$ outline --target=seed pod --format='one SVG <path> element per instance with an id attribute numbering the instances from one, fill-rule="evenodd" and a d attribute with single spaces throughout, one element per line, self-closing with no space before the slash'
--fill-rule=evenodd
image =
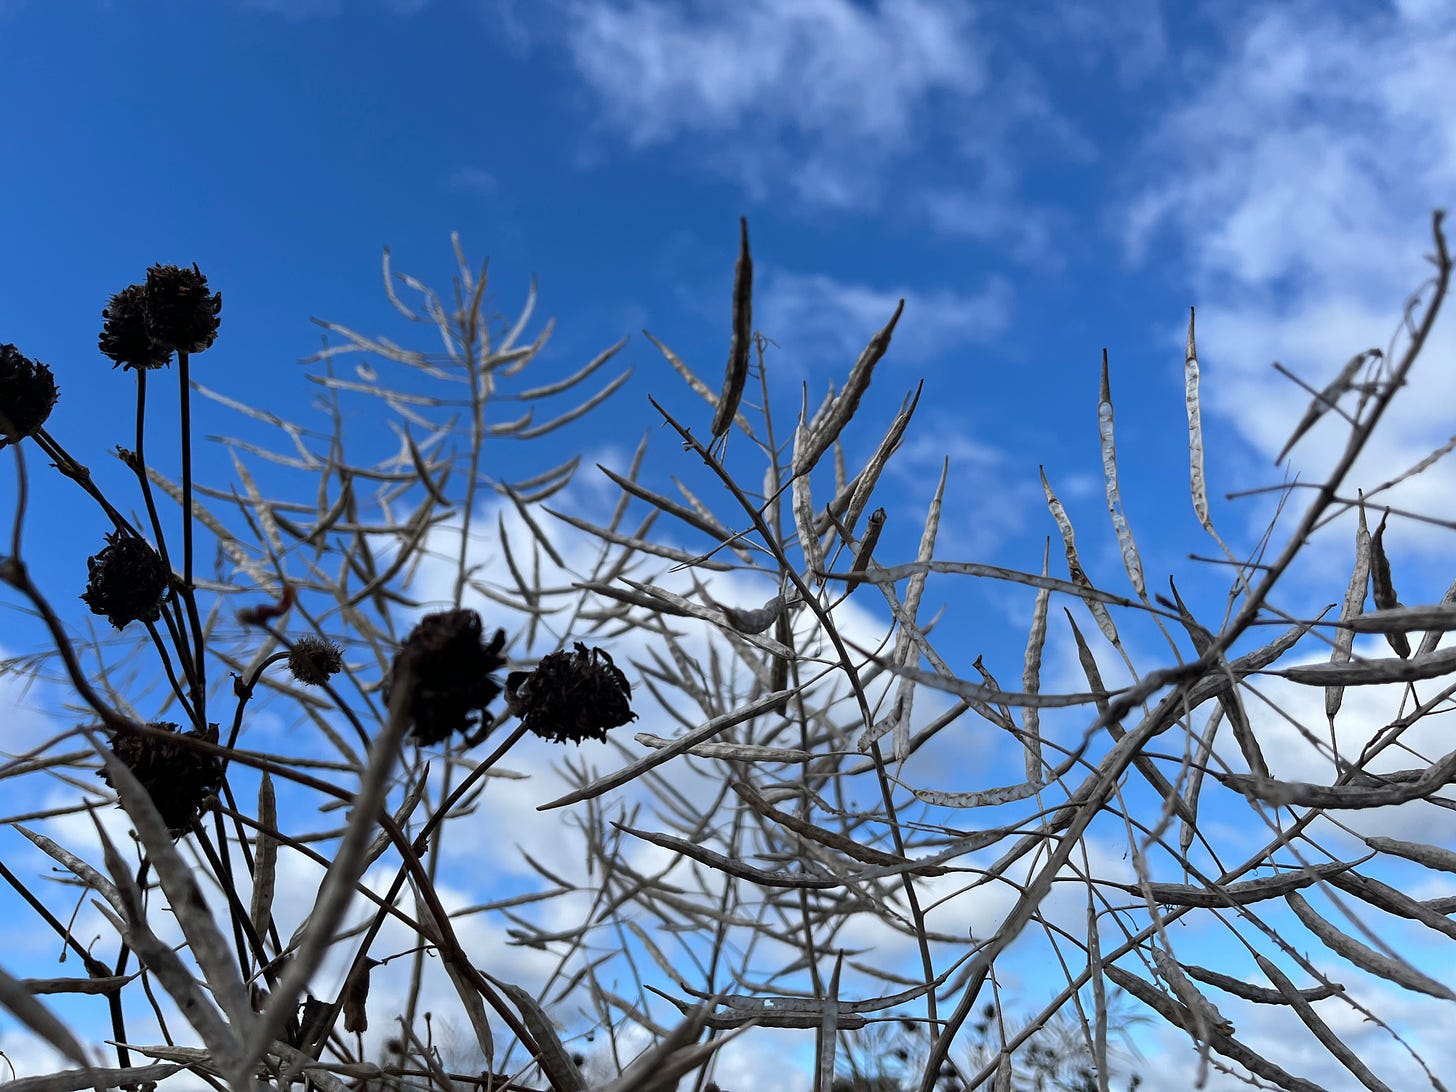
<path id="1" fill-rule="evenodd" d="M 368 1029 L 366 1005 L 370 986 L 370 973 L 375 966 L 381 965 L 380 961 L 366 957 L 363 965 L 358 974 L 349 983 L 340 1001 L 342 1010 L 344 1030 L 349 1033 L 363 1032 Z"/>
<path id="2" fill-rule="evenodd" d="M 749 368 L 749 350 L 751 338 L 751 313 L 752 267 L 746 218 L 740 218 L 740 253 L 736 263 L 733 296 L 732 336 L 724 383 L 712 423 L 711 432 L 715 440 L 728 433 L 742 396 Z"/>
<path id="3" fill-rule="evenodd" d="M 720 606 L 730 626 L 740 633 L 753 634 L 761 633 L 774 623 L 784 610 L 785 602 L 782 596 L 775 595 L 765 603 L 762 608 L 743 610 L 727 606 Z"/>
<path id="4" fill-rule="evenodd" d="M 120 366 L 138 371 L 163 367 L 169 363 L 172 353 L 171 346 L 160 341 L 152 333 L 147 312 L 147 289 L 145 284 L 131 284 L 113 296 L 102 313 L 103 327 L 97 343 L 100 351 L 114 361 L 113 367 Z"/>
<path id="5" fill-rule="evenodd" d="M 1384 549 L 1383 538 L 1389 513 L 1387 509 L 1371 540 L 1371 573 L 1372 595 L 1376 608 L 1380 610 L 1391 609 L 1400 605 L 1393 585 L 1389 561 Z M 1385 634 L 1386 639 L 1393 651 L 1401 658 L 1410 658 L 1411 650 L 1406 633 L 1397 631 L 1390 631 Z"/>
<path id="6" fill-rule="evenodd" d="M 887 516 L 884 507 L 878 507 L 869 517 L 866 533 L 857 551 L 850 571 L 851 577 L 846 580 L 846 592 L 854 590 L 861 582 L 852 574 L 861 574 L 865 572 L 874 549 L 877 543 Z"/>
<path id="7" fill-rule="evenodd" d="M 341 648 L 332 641 L 313 635 L 306 635 L 296 642 L 288 657 L 288 668 L 294 679 L 307 685 L 320 686 L 325 684 L 331 676 L 341 671 L 343 667 Z"/>

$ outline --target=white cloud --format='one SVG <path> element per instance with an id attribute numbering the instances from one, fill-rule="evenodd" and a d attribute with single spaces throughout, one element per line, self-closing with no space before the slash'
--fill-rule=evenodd
<path id="1" fill-rule="evenodd" d="M 991 277 L 978 292 L 960 292 L 944 289 L 925 291 L 902 287 L 884 288 L 838 280 L 827 275 L 774 272 L 765 277 L 766 285 L 760 296 L 762 320 L 759 324 L 768 336 L 785 348 L 785 359 L 802 358 L 813 352 L 852 364 L 872 336 L 891 318 L 900 299 L 905 299 L 905 310 L 895 330 L 890 351 L 897 363 L 922 367 L 930 358 L 988 341 L 1005 329 L 1010 318 L 1012 292 L 1008 281 Z"/>
<path id="2" fill-rule="evenodd" d="M 862 4 L 846 0 L 807 0 L 789 5 L 756 0 L 733 5 L 633 3 L 575 3 L 567 44 L 579 74 L 599 97 L 607 125 L 641 148 L 686 135 L 718 137 L 719 150 L 707 156 L 713 164 L 759 191 L 784 183 L 810 203 L 839 208 L 863 204 L 876 193 L 878 167 L 887 157 L 922 144 L 928 136 L 926 119 L 945 98 L 963 102 L 984 91 L 988 80 L 985 49 L 968 7 L 914 1 Z"/>
<path id="3" fill-rule="evenodd" d="M 809 208 L 844 212 L 895 204 L 893 209 L 953 237 L 995 241 L 1018 262 L 1058 264 L 1046 211 L 1020 199 L 1020 148 L 1034 142 L 1039 153 L 1089 161 L 1097 152 L 1085 134 L 1052 105 L 1050 90 L 1015 31 L 1019 19 L 1021 38 L 1091 62 L 1109 57 L 1121 78 L 1136 79 L 1157 65 L 1166 47 L 1161 22 L 1142 0 L 1108 30 L 1108 14 L 1080 8 L 1024 18 L 997 13 L 995 26 L 983 25 L 972 5 L 908 0 L 802 0 L 789 4 L 750 0 L 740 4 L 668 3 L 658 0 L 569 0 L 565 45 L 573 65 L 598 105 L 602 129 L 639 150 L 680 142 L 691 148 L 681 161 L 733 181 L 759 202 L 789 196 Z M 583 163 L 601 160 L 603 146 L 578 150 Z"/>
<path id="4" fill-rule="evenodd" d="M 1055 0 L 1049 13 L 1036 12 L 1036 5 L 1027 5 L 1037 16 L 1037 29 L 1045 33 L 1048 28 L 1068 46 L 1067 54 L 1072 62 L 1088 66 L 1105 58 L 1110 62 L 1119 80 L 1126 84 L 1137 84 L 1161 65 L 1168 56 L 1167 30 L 1159 0 L 1129 0 L 1111 5 L 1092 0 Z"/>
<path id="5" fill-rule="evenodd" d="M 569 43 L 580 72 L 602 96 L 612 120 L 637 144 L 654 143 L 686 130 L 732 131 L 750 121 L 767 120 L 806 136 L 850 142 L 863 139 L 900 143 L 911 133 L 916 107 L 936 91 L 975 92 L 986 78 L 967 10 L 923 3 L 861 5 L 844 0 L 811 0 L 786 6 L 758 0 L 736 5 L 669 5 L 639 1 L 626 4 L 577 4 Z"/>
<path id="6" fill-rule="evenodd" d="M 1009 241 L 1009 254 L 1015 261 L 1060 269 L 1065 261 L 1057 251 L 1053 230 L 1054 216 L 1047 210 L 1027 207 L 1011 194 L 1014 179 L 1008 179 L 1001 185 L 986 184 L 979 190 L 932 188 L 916 194 L 913 201 L 933 229 L 947 236 L 984 242 Z"/>
<path id="7" fill-rule="evenodd" d="M 1172 108 L 1148 139 L 1147 154 L 1131 164 L 1139 183 L 1124 211 L 1124 243 L 1134 260 L 1147 259 L 1169 231 L 1178 242 L 1180 269 L 1198 292 L 1211 406 L 1262 452 L 1277 452 L 1308 398 L 1268 368 L 1278 358 L 1321 387 L 1352 354 L 1371 345 L 1385 346 L 1407 292 L 1430 270 L 1421 257 L 1430 250 L 1429 213 L 1456 195 L 1456 111 L 1449 109 L 1449 74 L 1456 65 L 1456 21 L 1430 5 L 1408 5 L 1394 13 L 1362 8 L 1353 16 L 1315 5 L 1290 3 L 1230 27 L 1231 53 L 1210 66 L 1204 57 L 1192 67 L 1202 74 L 1195 95 Z M 1417 375 L 1429 385 L 1399 401 L 1377 474 L 1419 457 L 1446 438 L 1450 383 Z M 1303 446 L 1307 467 L 1325 465 L 1337 436 L 1330 443 Z M 1427 350 L 1429 374 L 1452 349 L 1448 336 Z"/>

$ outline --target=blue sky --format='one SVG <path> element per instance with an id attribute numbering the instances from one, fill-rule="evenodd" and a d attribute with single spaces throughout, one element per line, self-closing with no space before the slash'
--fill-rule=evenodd
<path id="1" fill-rule="evenodd" d="M 1211 553 L 1188 504 L 1182 344 L 1189 306 L 1197 306 L 1214 516 L 1235 547 L 1252 548 L 1270 506 L 1222 501 L 1224 491 L 1279 482 L 1273 461 L 1306 397 L 1268 366 L 1277 359 L 1318 385 L 1360 348 L 1386 344 L 1407 294 L 1425 274 L 1430 211 L 1456 195 L 1455 10 L 1447 3 L 1098 4 L 1047 0 L 1021 4 L 749 0 L 736 4 L 545 0 L 217 0 L 211 3 L 0 0 L 0 162 L 4 162 L 0 337 L 54 367 L 63 395 L 52 429 L 80 448 L 104 432 L 129 383 L 94 348 L 101 303 L 155 262 L 198 262 L 224 296 L 222 341 L 196 363 L 198 380 L 270 410 L 298 412 L 314 394 L 298 361 L 320 347 L 315 315 L 368 332 L 394 328 L 379 286 L 379 252 L 428 283 L 448 278 L 452 230 L 475 259 L 489 254 L 493 293 L 511 315 L 536 276 L 544 313 L 558 317 L 547 361 L 564 370 L 629 333 L 621 358 L 635 373 L 610 412 L 583 423 L 560 442 L 610 460 L 654 424 L 646 395 L 708 418 L 639 331 L 645 327 L 711 378 L 725 355 L 738 216 L 748 216 L 757 266 L 754 324 L 777 343 L 768 360 L 773 391 L 791 408 L 806 383 L 812 407 L 904 297 L 907 311 L 871 394 L 884 420 L 922 377 L 928 392 L 901 458 L 886 545 L 898 557 L 912 550 L 943 454 L 953 462 L 947 556 L 1035 567 L 1051 524 L 1036 475 L 1043 463 L 1079 528 L 1086 565 L 1098 583 L 1124 590 L 1100 482 L 1095 401 L 1102 348 L 1110 350 L 1125 502 L 1152 578 L 1216 594 L 1227 578 L 1188 563 L 1188 552 Z M 1362 481 L 1380 482 L 1450 436 L 1452 322 L 1443 322 L 1416 383 L 1361 469 Z M 1435 599 L 1450 579 L 1443 534 L 1410 526 L 1396 546 L 1408 600 Z M 1302 604 L 1338 599 L 1348 572 L 1347 532 L 1339 529 L 1296 577 L 1289 597 Z M 992 604 L 970 654 L 1022 634 L 1025 620 Z M 1339 437 L 1321 428 L 1296 450 L 1292 468 L 1317 479 Z M 1404 493 L 1414 507 L 1447 506 L 1453 480 L 1442 465 Z M 59 543 L 39 574 L 59 584 L 93 547 L 79 538 Z M 200 457 L 220 477 L 228 465 L 216 444 Z M 60 511 L 60 496 L 40 496 L 38 519 Z"/>
<path id="2" fill-rule="evenodd" d="M 311 315 L 370 330 L 388 321 L 376 285 L 379 250 L 428 282 L 449 269 L 448 232 L 459 230 L 472 257 L 487 255 L 506 311 L 537 275 L 561 360 L 578 359 L 644 326 L 708 373 L 722 356 L 737 216 L 749 216 L 758 263 L 757 324 L 782 347 L 770 366 L 785 392 L 807 381 L 815 399 L 904 295 L 908 309 L 880 391 L 893 402 L 922 375 L 932 384 L 920 435 L 956 437 L 964 470 L 983 482 L 961 511 L 977 546 L 1021 552 L 1044 536 L 1035 466 L 1099 509 L 1094 401 L 1099 352 L 1109 348 L 1125 444 L 1140 444 L 1124 473 L 1130 495 L 1177 495 L 1181 488 L 1181 336 L 1188 305 L 1199 305 L 1216 473 L 1264 482 L 1300 396 L 1267 368 L 1273 358 L 1314 373 L 1388 332 L 1426 241 L 1426 218 L 1449 176 L 1449 127 L 1439 105 L 1420 98 L 1416 60 L 1434 52 L 1411 14 L 1365 6 L 1314 9 L 1123 5 L 1112 19 L 1086 5 L 1028 4 L 1014 14 L 972 5 L 745 4 L 728 13 L 694 5 L 279 3 L 6 5 L 3 28 L 13 59 L 0 79 L 13 109 L 4 124 L 10 203 L 3 291 L 7 339 L 70 374 L 92 376 L 94 304 L 155 260 L 199 261 L 227 297 L 228 379 L 288 404 L 308 397 L 296 360 L 319 347 Z M 625 355 L 637 374 L 619 401 L 635 408 L 674 380 L 639 335 Z M 100 413 L 117 385 L 62 380 L 71 414 Z M 1182 543 L 1195 527 L 1187 506 L 1141 533 Z M 1366 39 L 1386 50 L 1382 85 L 1369 88 Z"/>

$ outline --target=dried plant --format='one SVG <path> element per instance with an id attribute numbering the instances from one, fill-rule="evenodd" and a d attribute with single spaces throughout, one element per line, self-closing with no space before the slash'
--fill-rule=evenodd
<path id="1" fill-rule="evenodd" d="M 606 403 L 630 374 L 603 375 L 626 339 L 565 376 L 539 378 L 549 326 L 528 340 L 536 292 L 509 326 L 486 311 L 486 277 L 463 258 L 449 299 L 383 264 L 389 304 L 442 345 L 432 353 L 325 323 L 331 341 L 314 360 L 324 429 L 282 417 L 191 378 L 192 355 L 227 352 L 220 300 L 197 267 L 157 266 L 107 305 L 100 345 L 135 387 L 135 446 L 117 451 L 141 502 L 119 500 L 56 438 L 67 417 L 49 368 L 0 345 L 0 430 L 17 467 L 12 533 L 0 574 L 45 628 L 47 648 L 8 667 L 66 685 L 82 723 L 7 759 L 0 777 L 62 791 L 65 803 L 15 815 L 2 876 L 86 976 L 0 980 L 0 1004 L 74 1066 L 20 1079 L 22 1089 L 287 1086 L 641 1092 L 719 1088 L 725 1058 L 784 1028 L 805 1044 L 804 1089 L 1124 1088 L 1137 1082 L 1113 1039 L 1134 1003 L 1197 1044 L 1199 1064 L 1286 1089 L 1317 1087 L 1254 1050 L 1225 1013 L 1260 1005 L 1367 1088 L 1387 1087 L 1337 1029 L 1351 1011 L 1403 1045 L 1400 1020 L 1382 1015 L 1381 988 L 1456 1001 L 1422 947 L 1452 936 L 1456 896 L 1416 897 L 1403 867 L 1456 873 L 1452 849 L 1383 835 L 1374 809 L 1443 809 L 1456 758 L 1426 756 L 1420 728 L 1452 702 L 1456 592 L 1402 606 L 1392 579 L 1400 519 L 1369 532 L 1365 508 L 1396 482 L 1355 495 L 1352 469 L 1421 355 L 1452 272 L 1437 214 L 1433 278 L 1413 298 L 1392 351 L 1362 353 L 1313 399 L 1290 445 L 1322 418 L 1338 416 L 1346 442 L 1318 486 L 1288 494 L 1275 527 L 1247 555 L 1226 544 L 1210 518 L 1193 317 L 1185 354 L 1191 501 L 1230 573 L 1222 616 L 1150 590 L 1118 480 L 1110 370 L 1105 356 L 1097 414 L 1108 509 L 1131 595 L 1094 584 L 1049 476 L 1041 478 L 1068 574 L 939 557 L 948 474 L 942 470 L 911 559 L 885 558 L 885 471 L 914 422 L 919 388 L 870 434 L 869 386 L 901 320 L 902 303 L 820 405 L 777 406 L 764 337 L 751 330 L 752 258 L 742 224 L 726 375 L 719 387 L 647 335 L 706 408 L 700 417 L 654 400 L 648 423 L 674 441 L 649 462 L 645 437 L 624 469 L 600 468 L 619 497 L 598 515 L 574 486 L 581 457 L 497 477 L 502 445 L 550 437 Z M 36 451 L 108 525 L 83 596 L 126 640 L 81 630 L 31 575 L 27 515 Z M 1027 643 L 1015 656 L 989 651 L 958 673 L 923 605 L 930 578 L 989 581 L 1026 598 Z M 1279 598 L 1327 523 L 1356 520 L 1353 574 L 1338 617 L 1307 616 Z M 272 439 L 226 439 L 235 480 L 224 488 L 193 480 L 193 392 Z M 176 355 L 181 446 L 175 469 L 146 456 L 148 390 Z M 1058 968 L 1062 983 L 1029 1019 L 1005 1018 L 998 980 L 1029 964 Z M 69 1030 L 65 993 L 104 999 L 113 1059 Z M 37 886 L 29 845 L 62 869 L 87 909 L 78 922 Z M 1271 722 L 1302 737 L 1313 782 L 1264 752 Z M 481 831 L 485 813 L 550 825 L 550 857 L 514 846 L 513 821 Z M 464 905 L 462 886 L 484 874 L 514 877 L 486 904 Z M 553 772 L 530 756 L 534 736 L 565 743 Z M 373 450 L 359 420 L 386 421 L 394 449 Z M 508 947 L 537 961 L 528 986 L 511 977 Z M 1079 664 L 1085 682 L 1061 684 L 1053 656 Z M 1394 656 L 1355 646 L 1357 634 L 1382 634 Z M 1397 918 L 1425 927 L 1420 940 L 1387 928 Z M 875 1026 L 905 1030 L 876 1047 Z"/>

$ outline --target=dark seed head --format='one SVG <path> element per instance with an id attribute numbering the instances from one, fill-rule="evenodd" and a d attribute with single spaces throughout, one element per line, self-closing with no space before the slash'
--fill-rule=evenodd
<path id="1" fill-rule="evenodd" d="M 573 651 L 562 650 L 543 657 L 534 672 L 512 672 L 507 678 L 507 701 L 527 728 L 539 736 L 557 742 L 580 742 L 589 738 L 605 741 L 607 730 L 637 719 L 630 707 L 631 686 L 606 651 L 576 642 Z"/>
<path id="2" fill-rule="evenodd" d="M 505 642 L 505 630 L 497 630 L 490 642 L 482 641 L 482 622 L 476 611 L 464 608 L 425 615 L 411 632 L 397 656 L 383 695 L 387 705 L 392 703 L 393 681 L 409 676 L 409 710 L 414 738 L 424 746 L 445 740 L 455 732 L 469 733 L 485 714 L 485 707 L 500 694 L 500 684 L 490 675 L 506 663 L 500 654 Z"/>
<path id="3" fill-rule="evenodd" d="M 98 340 L 100 351 L 118 365 L 137 370 L 161 368 L 170 362 L 172 348 L 158 340 L 152 332 L 147 309 L 147 287 L 143 284 L 133 284 L 114 295 L 103 312 L 103 328 Z"/>
<path id="4" fill-rule="evenodd" d="M 174 838 L 187 833 L 200 814 L 204 801 L 216 793 L 222 784 L 223 764 L 216 755 L 206 754 L 163 738 L 117 733 L 111 741 L 111 751 L 132 773 L 146 790 Z M 147 727 L 173 733 L 179 732 L 175 723 L 153 722 Z M 208 738 L 205 734 L 194 729 L 181 735 L 193 738 Z M 108 785 L 112 784 L 109 771 L 104 768 L 98 774 Z"/>
<path id="5" fill-rule="evenodd" d="M 0 437 L 12 442 L 32 433 L 45 422 L 58 399 L 58 390 L 50 368 L 25 356 L 13 344 L 2 344 L 0 348 Z"/>
<path id="6" fill-rule="evenodd" d="M 120 531 L 106 535 L 108 545 L 88 560 L 88 582 L 86 590 L 81 597 L 93 614 L 106 616 L 118 630 L 134 619 L 146 622 L 156 621 L 160 616 L 161 606 L 169 585 L 169 573 L 157 552 L 145 541 Z"/>
<path id="7" fill-rule="evenodd" d="M 145 306 L 149 330 L 152 337 L 170 349 L 188 353 L 200 353 L 212 345 L 217 335 L 220 322 L 221 295 L 208 291 L 206 278 L 194 263 L 191 269 L 170 265 L 154 265 L 148 270 L 145 288 Z"/>

